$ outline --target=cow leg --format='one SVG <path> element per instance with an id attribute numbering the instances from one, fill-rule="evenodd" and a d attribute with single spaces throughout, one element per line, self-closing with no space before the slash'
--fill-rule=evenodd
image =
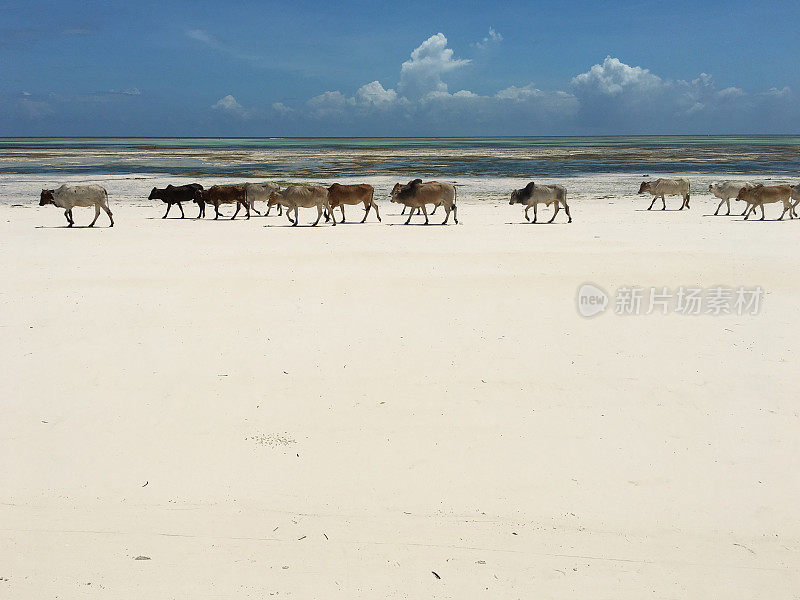
<path id="1" fill-rule="evenodd" d="M 685 197 L 685 205 L 687 209 L 690 209 L 690 194 L 687 194 Z"/>
<path id="2" fill-rule="evenodd" d="M 525 208 L 524 215 L 527 221 L 530 222 L 530 218 L 528 214 L 528 212 L 531 206 L 529 205 L 528 204 Z"/>
<path id="3" fill-rule="evenodd" d="M 268 216 L 272 207 L 268 202 L 266 212 L 265 211 L 265 216 Z"/>
<path id="4" fill-rule="evenodd" d="M 236 208 L 234 213 L 232 217 L 231 216 L 231 220 L 235 219 L 240 209 L 241 205 L 241 204 L 238 200 L 236 203 Z"/>
<path id="5" fill-rule="evenodd" d="M 682 199 L 682 203 L 680 208 L 678 209 L 681 210 L 685 209 L 683 208 L 688 206 L 686 196 L 683 196 Z"/>
<path id="6" fill-rule="evenodd" d="M 278 204 L 277 206 L 277 210 L 278 216 L 281 216 L 283 213 L 283 209 L 281 204 Z"/>
<path id="7" fill-rule="evenodd" d="M 215 212 L 215 216 L 214 218 L 216 221 L 220 215 L 219 209 L 219 205 L 218 203 L 214 203 Z"/>
<path id="8" fill-rule="evenodd" d="M 714 214 L 714 216 L 717 216 L 720 209 L 721 209 L 722 205 L 725 201 L 725 199 L 721 200 Z M 729 205 L 728 207 L 728 213 L 730 210 Z"/>
<path id="9" fill-rule="evenodd" d="M 665 196 L 663 195 L 661 196 L 662 202 L 662 210 L 664 210 L 666 209 Z"/>
<path id="10" fill-rule="evenodd" d="M 787 210 L 790 210 L 790 205 L 788 204 L 784 204 L 784 209 L 781 215 L 778 220 L 782 220 Z M 791 217 L 791 212 L 790 214 L 790 219 Z"/>
<path id="11" fill-rule="evenodd" d="M 95 216 L 91 223 L 90 222 L 89 227 L 93 227 L 94 226 L 96 221 L 100 214 L 101 210 L 99 205 L 95 204 Z"/>
<path id="12" fill-rule="evenodd" d="M 249 202 L 250 209 L 258 215 L 261 216 L 261 213 L 255 207 L 255 206 L 254 202 Z"/>
<path id="13" fill-rule="evenodd" d="M 381 222 L 381 216 L 380 218 L 378 207 L 374 200 L 371 200 L 370 203 L 371 206 L 374 207 L 375 212 L 379 222 Z"/>
<path id="14" fill-rule="evenodd" d="M 765 213 L 763 203 L 759 204 L 762 214 L 761 218 L 758 220 L 764 220 L 765 216 Z"/>
<path id="15" fill-rule="evenodd" d="M 653 200 L 647 210 L 651 210 L 654 204 L 657 199 L 657 197 L 654 197 Z"/>
<path id="16" fill-rule="evenodd" d="M 414 209 L 412 206 L 409 211 L 409 214 L 407 219 L 405 223 L 406 225 L 409 224 L 410 221 L 414 213 Z"/>
<path id="17" fill-rule="evenodd" d="M 335 219 L 335 215 L 332 208 L 329 203 L 326 203 L 326 207 L 330 214 L 330 215 L 333 227 L 337 224 Z"/>
<path id="18" fill-rule="evenodd" d="M 294 218 L 292 227 L 293 226 L 297 226 L 299 221 L 299 216 L 298 211 L 299 209 L 296 205 L 294 208 Z M 287 216 L 288 214 L 289 210 L 287 208 Z"/>
<path id="19" fill-rule="evenodd" d="M 110 220 L 110 227 L 114 227 L 113 215 L 109 208 L 105 203 L 102 207 L 108 216 Z"/>
<path id="20" fill-rule="evenodd" d="M 168 215 L 172 205 L 172 203 L 168 202 L 167 204 L 167 208 L 165 214 L 162 218 L 162 219 L 166 219 Z"/>
<path id="21" fill-rule="evenodd" d="M 340 207 L 342 215 L 342 218 L 341 222 L 344 223 L 345 221 L 345 211 L 344 204 L 341 204 Z"/>
<path id="22" fill-rule="evenodd" d="M 433 211 L 429 214 L 432 216 L 434 215 L 439 205 L 435 203 Z"/>
<path id="23" fill-rule="evenodd" d="M 68 223 L 68 227 L 72 227 L 74 223 L 72 219 L 71 213 L 71 209 L 67 209 L 63 212 L 66 218 Z"/>
<path id="24" fill-rule="evenodd" d="M 371 200 L 369 204 L 365 202 L 365 212 L 364 216 L 360 222 L 360 223 L 364 223 L 366 220 L 370 210 L 371 206 Z"/>
<path id="25" fill-rule="evenodd" d="M 455 207 L 454 203 L 451 208 L 449 206 L 445 204 L 445 208 L 446 214 L 445 220 L 442 223 L 442 225 L 446 225 L 448 222 L 451 210 L 455 211 Z M 454 212 L 454 216 L 455 218 L 455 214 Z M 456 222 L 457 224 L 457 219 Z"/>
<path id="26" fill-rule="evenodd" d="M 568 217 L 568 223 L 571 223 L 572 221 L 568 204 L 565 201 L 564 204 L 564 210 L 565 210 Z"/>
<path id="27" fill-rule="evenodd" d="M 246 211 L 246 218 L 248 221 L 251 217 L 250 210 L 250 204 L 246 201 L 243 203 Z"/>
<path id="28" fill-rule="evenodd" d="M 550 220 L 549 219 L 548 223 L 552 223 L 557 215 L 560 209 L 560 204 L 557 200 L 554 204 L 555 204 L 555 208 L 554 213 Z"/>
<path id="29" fill-rule="evenodd" d="M 533 223 L 536 223 L 538 218 L 537 211 L 538 203 L 535 203 L 531 206 L 533 206 L 534 212 L 534 216 Z"/>
<path id="30" fill-rule="evenodd" d="M 312 226 L 316 226 L 318 223 L 323 214 L 323 209 L 322 205 L 317 205 L 318 213 L 317 219 L 316 219 L 312 225 Z"/>
<path id="31" fill-rule="evenodd" d="M 428 215 L 426 207 L 426 204 L 423 203 L 421 207 L 421 209 L 425 217 L 425 225 L 428 225 L 429 223 Z"/>
<path id="32" fill-rule="evenodd" d="M 181 213 L 181 219 L 183 219 L 185 217 L 184 210 L 183 210 L 181 202 L 177 202 L 177 205 Z"/>
<path id="33" fill-rule="evenodd" d="M 400 214 L 402 215 L 405 214 L 405 213 L 407 206 L 404 205 L 404 206 Z"/>

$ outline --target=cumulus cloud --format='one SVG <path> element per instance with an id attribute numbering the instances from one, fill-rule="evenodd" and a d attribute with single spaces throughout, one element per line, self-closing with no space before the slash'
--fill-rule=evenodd
<path id="1" fill-rule="evenodd" d="M 213 109 L 242 118 L 249 118 L 251 115 L 251 111 L 240 104 L 232 95 L 228 94 L 218 100 L 215 104 L 210 107 Z"/>
<path id="2" fill-rule="evenodd" d="M 478 42 L 474 44 L 477 48 L 481 49 L 485 49 L 491 45 L 500 43 L 504 40 L 503 36 L 491 27 L 489 29 L 488 35 Z"/>
<path id="3" fill-rule="evenodd" d="M 376 80 L 360 87 L 356 92 L 354 97 L 357 104 L 381 107 L 388 107 L 398 101 L 398 95 L 396 91 L 392 89 L 385 89 L 380 82 Z"/>
<path id="4" fill-rule="evenodd" d="M 538 88 L 532 83 L 511 85 L 495 92 L 479 93 L 465 88 L 451 93 L 448 86 L 450 76 L 471 64 L 471 59 L 456 57 L 444 34 L 438 33 L 424 40 L 400 66 L 397 83 L 392 87 L 374 79 L 349 94 L 337 89 L 325 91 L 294 107 L 277 101 L 264 113 L 244 107 L 231 95 L 224 96 L 211 108 L 246 120 L 266 115 L 278 119 L 288 119 L 319 134 L 353 135 L 465 135 L 480 134 L 501 135 L 714 132 L 730 131 L 733 122 L 739 131 L 765 131 L 764 123 L 769 122 L 771 131 L 778 127 L 789 129 L 800 119 L 800 106 L 791 89 L 775 87 L 755 93 L 733 86 L 718 86 L 711 75 L 703 72 L 693 78 L 674 80 L 663 78 L 644 67 L 627 64 L 618 58 L 609 56 L 568 80 L 565 89 L 547 90 Z M 492 28 L 480 44 L 499 43 L 503 37 Z M 199 41 L 216 42 L 201 29 L 186 34 Z"/>
<path id="5" fill-rule="evenodd" d="M 447 92 L 448 88 L 446 83 L 442 80 L 442 76 L 449 72 L 459 69 L 471 63 L 470 59 L 453 59 L 454 51 L 446 46 L 448 42 L 444 34 L 437 33 L 426 40 L 411 52 L 410 59 L 402 63 L 398 91 L 407 97 L 413 99 L 421 98 L 432 92 Z"/>
<path id="6" fill-rule="evenodd" d="M 662 84 L 662 80 L 648 70 L 637 66 L 632 67 L 622 62 L 617 58 L 606 57 L 602 64 L 597 64 L 591 67 L 588 72 L 577 75 L 572 80 L 573 86 L 585 93 L 619 96 L 625 94 L 638 95 L 658 90 Z"/>

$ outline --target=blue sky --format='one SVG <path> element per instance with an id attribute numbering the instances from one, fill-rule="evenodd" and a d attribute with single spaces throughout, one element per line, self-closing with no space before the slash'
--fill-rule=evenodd
<path id="1" fill-rule="evenodd" d="M 52 1 L 0 2 L 0 135 L 173 136 L 568 135 L 658 133 L 800 133 L 800 2 L 525 2 L 442 4 L 431 2 L 351 2 L 341 6 L 326 2 L 104 2 Z"/>

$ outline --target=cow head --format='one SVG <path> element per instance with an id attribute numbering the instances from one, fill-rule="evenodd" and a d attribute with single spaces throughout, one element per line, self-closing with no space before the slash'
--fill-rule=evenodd
<path id="1" fill-rule="evenodd" d="M 715 188 L 716 184 L 710 184 L 708 187 L 708 191 L 711 192 L 713 192 Z"/>
<path id="2" fill-rule="evenodd" d="M 194 193 L 192 201 L 199 204 L 203 204 L 206 200 L 206 196 L 208 192 L 202 189 L 197 189 Z"/>
<path id="3" fill-rule="evenodd" d="M 390 201 L 395 202 L 397 196 L 401 190 L 403 186 L 399 183 L 396 183 L 393 187 L 390 193 Z"/>
<path id="4" fill-rule="evenodd" d="M 522 202 L 521 198 L 521 194 L 522 190 L 520 189 L 514 189 L 511 194 L 510 202 L 509 204 L 511 205 Z"/>
<path id="5" fill-rule="evenodd" d="M 159 198 L 158 191 L 158 190 L 155 186 L 151 191 L 148 197 L 149 200 L 157 199 Z"/>
<path id="6" fill-rule="evenodd" d="M 755 188 L 750 188 L 744 187 L 740 189 L 736 197 L 736 201 L 742 200 L 747 201 L 752 198 L 754 189 L 757 189 L 758 186 Z"/>
<path id="7" fill-rule="evenodd" d="M 39 206 L 44 206 L 48 204 L 55 204 L 53 190 L 49 190 L 43 189 L 41 192 Z"/>
<path id="8" fill-rule="evenodd" d="M 646 192 L 650 190 L 651 182 L 647 181 L 646 182 L 642 182 L 639 189 L 638 194 L 641 194 Z"/>
<path id="9" fill-rule="evenodd" d="M 273 190 L 270 194 L 267 203 L 268 207 L 272 207 L 277 205 L 279 197 L 278 190 Z"/>

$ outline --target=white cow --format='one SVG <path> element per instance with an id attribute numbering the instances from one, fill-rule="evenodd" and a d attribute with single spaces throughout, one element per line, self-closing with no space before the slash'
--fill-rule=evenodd
<path id="1" fill-rule="evenodd" d="M 267 206 L 267 210 L 265 214 L 269 215 L 269 198 L 272 192 L 279 190 L 279 185 L 272 182 L 265 182 L 263 183 L 247 183 L 243 184 L 245 188 L 247 201 L 250 209 L 260 215 L 261 213 L 254 208 L 254 201 L 263 201 Z M 278 204 L 279 216 L 281 213 L 281 208 Z"/>
<path id="2" fill-rule="evenodd" d="M 726 216 L 730 214 L 730 198 L 736 198 L 742 188 L 752 189 L 757 184 L 747 181 L 723 181 L 709 185 L 708 190 L 715 196 L 721 200 L 714 214 L 716 217 L 724 202 L 727 207 Z"/>
<path id="3" fill-rule="evenodd" d="M 679 210 L 683 210 L 683 208 L 690 208 L 689 204 L 690 194 L 690 183 L 688 179 L 682 178 L 670 179 L 660 178 L 654 181 L 647 181 L 642 183 L 638 192 L 640 194 L 647 192 L 653 193 L 654 198 L 647 210 L 651 210 L 658 196 L 662 199 L 662 210 L 666 210 L 665 195 L 681 195 L 683 198 L 683 202 Z"/>
<path id="4" fill-rule="evenodd" d="M 321 186 L 309 186 L 291 185 L 282 190 L 274 190 L 269 197 L 268 206 L 279 205 L 286 207 L 287 217 L 294 227 L 298 224 L 298 208 L 317 208 L 318 213 L 317 220 L 313 223 L 315 227 L 326 210 L 332 220 L 332 225 L 336 226 L 336 221 L 328 199 L 328 189 Z M 294 210 L 294 220 L 290 215 Z"/>
<path id="5" fill-rule="evenodd" d="M 566 200 L 567 196 L 566 188 L 560 185 L 551 185 L 537 184 L 530 182 L 524 188 L 513 190 L 511 196 L 510 205 L 517 204 L 525 204 L 525 218 L 529 221 L 528 211 L 532 206 L 534 210 L 534 218 L 533 222 L 537 223 L 537 204 L 542 203 L 549 207 L 551 204 L 555 204 L 555 211 L 548 223 L 552 223 L 558 213 L 562 205 L 568 217 L 568 223 L 572 222 L 569 207 Z"/>
<path id="6" fill-rule="evenodd" d="M 64 209 L 64 213 L 70 228 L 74 225 L 72 211 L 73 207 L 95 207 L 95 217 L 88 227 L 93 227 L 102 209 L 106 212 L 110 220 L 110 227 L 114 226 L 113 216 L 108 206 L 108 193 L 102 186 L 93 184 L 89 185 L 71 185 L 65 184 L 54 190 L 42 189 L 40 199 L 40 206 L 51 204 Z"/>

